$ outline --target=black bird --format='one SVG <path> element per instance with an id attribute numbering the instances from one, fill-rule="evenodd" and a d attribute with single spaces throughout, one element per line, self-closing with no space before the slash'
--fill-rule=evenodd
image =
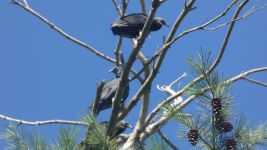
<path id="1" fill-rule="evenodd" d="M 94 137 L 90 137 L 93 136 L 94 136 L 93 128 L 90 128 L 89 126 L 87 133 L 88 131 L 88 133 L 86 137 L 87 141 L 84 139 L 80 142 L 80 146 L 84 148 L 86 150 L 96 150 L 96 147 L 101 147 L 101 145 L 99 145 L 96 143 L 90 143 L 90 139 Z M 111 139 L 115 138 L 119 136 L 121 134 L 128 128 L 132 128 L 131 124 L 124 120 L 122 120 L 118 122 L 115 127 L 113 131 L 114 131 L 112 137 L 111 135 Z M 98 129 L 103 129 L 105 132 L 108 129 L 109 123 L 108 121 L 104 121 L 100 123 L 99 122 L 99 126 L 100 128 Z"/>
<path id="2" fill-rule="evenodd" d="M 132 128 L 131 124 L 124 120 L 122 120 L 118 122 L 115 127 L 114 130 L 113 134 L 111 138 L 114 138 L 118 136 L 124 132 L 127 128 Z M 109 123 L 108 121 L 103 121 L 105 122 L 101 122 L 100 125 L 104 125 L 107 130 Z"/>
<path id="3" fill-rule="evenodd" d="M 146 14 L 140 13 L 135 13 L 125 16 L 124 16 L 118 19 L 112 23 L 111 29 L 114 35 L 118 35 L 129 38 L 134 38 L 138 37 L 140 32 L 142 29 L 144 25 L 147 20 L 148 16 Z M 164 25 L 168 26 L 165 20 L 161 18 L 157 17 L 152 21 L 150 31 L 156 31 L 160 29 L 162 25 Z"/>
<path id="4" fill-rule="evenodd" d="M 122 68 L 120 67 L 114 67 L 108 72 L 112 72 L 116 74 L 116 78 L 107 82 L 104 84 L 103 89 L 101 95 L 96 113 L 97 114 L 101 111 L 105 109 L 111 108 L 112 106 L 112 100 L 114 97 L 119 87 L 120 80 L 120 76 L 122 72 Z M 121 100 L 121 104 L 122 103 L 125 101 L 129 94 L 129 84 L 124 90 L 123 96 Z"/>

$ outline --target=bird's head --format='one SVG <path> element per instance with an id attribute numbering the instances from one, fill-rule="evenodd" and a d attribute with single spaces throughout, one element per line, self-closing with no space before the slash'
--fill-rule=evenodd
<path id="1" fill-rule="evenodd" d="M 120 77 L 120 76 L 122 72 L 122 68 L 117 66 L 116 66 L 109 70 L 110 74 L 112 71 L 112 73 L 116 74 L 116 77 Z"/>
<path id="2" fill-rule="evenodd" d="M 157 17 L 156 16 L 155 20 L 158 24 L 167 26 L 168 28 L 169 26 L 163 18 Z"/>
<path id="3" fill-rule="evenodd" d="M 126 129 L 127 128 L 131 128 L 132 129 L 133 128 L 131 124 L 124 120 L 123 120 L 119 122 L 119 126 L 120 126 Z"/>

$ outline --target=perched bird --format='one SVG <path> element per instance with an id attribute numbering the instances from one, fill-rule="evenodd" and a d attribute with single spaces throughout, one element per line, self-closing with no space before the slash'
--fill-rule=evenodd
<path id="1" fill-rule="evenodd" d="M 148 16 L 146 14 L 140 13 L 135 13 L 125 16 L 124 16 L 118 19 L 112 23 L 111 29 L 114 35 L 118 35 L 129 38 L 134 38 L 138 37 L 144 25 L 147 20 Z M 162 25 L 164 25 L 168 26 L 163 18 L 156 17 L 152 22 L 150 29 L 150 31 L 156 31 L 160 29 Z"/>
<path id="2" fill-rule="evenodd" d="M 105 109 L 111 108 L 112 106 L 112 99 L 114 98 L 117 91 L 119 87 L 120 81 L 120 76 L 122 72 L 122 68 L 120 67 L 114 67 L 108 72 L 112 72 L 116 74 L 116 78 L 105 83 L 103 87 L 103 89 L 101 95 L 96 113 L 97 114 L 101 111 Z M 129 86 L 128 84 L 124 90 L 123 96 L 121 100 L 121 104 L 122 103 L 125 101 L 129 94 Z"/>
<path id="3" fill-rule="evenodd" d="M 107 131 L 109 124 L 109 122 L 108 121 L 104 121 L 100 123 L 99 124 L 97 128 L 91 127 L 88 128 L 87 135 L 85 139 L 84 139 L 80 142 L 80 146 L 84 148 L 84 150 L 96 150 L 96 148 L 104 149 L 105 145 L 101 145 L 101 143 L 92 143 L 95 135 L 96 137 L 96 131 L 98 134 L 100 130 L 104 132 L 100 132 L 100 134 Z M 128 128 L 132 128 L 131 124 L 124 120 L 120 120 L 116 125 L 113 131 L 113 136 L 112 134 L 111 139 L 118 137 L 121 134 Z"/>
<path id="4" fill-rule="evenodd" d="M 114 138 L 118 136 L 124 132 L 127 128 L 132 128 L 131 124 L 124 120 L 122 120 L 118 122 L 115 127 L 114 130 L 113 134 L 111 138 Z M 104 125 L 106 128 L 107 130 L 109 123 L 108 121 L 103 121 L 105 122 L 101 122 L 100 125 Z"/>

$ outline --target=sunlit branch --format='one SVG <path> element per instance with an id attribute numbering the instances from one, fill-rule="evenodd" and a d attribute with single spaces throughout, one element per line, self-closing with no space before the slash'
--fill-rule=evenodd
<path id="1" fill-rule="evenodd" d="M 92 52 L 98 56 L 104 59 L 113 63 L 117 62 L 112 58 L 102 53 L 90 45 L 83 42 L 74 37 L 69 34 L 65 32 L 61 29 L 51 22 L 46 18 L 35 11 L 31 8 L 25 5 L 17 0 L 13 0 L 12 2 L 18 6 L 19 6 L 39 19 L 49 26 L 52 29 L 60 34 L 64 37 L 73 42 L 85 48 L 91 52 Z"/>
<path id="2" fill-rule="evenodd" d="M 28 121 L 27 121 L 19 119 L 13 118 L 0 114 L 0 118 L 5 120 L 20 124 L 31 125 L 39 126 L 41 125 L 56 124 L 62 124 L 77 125 L 87 126 L 89 125 L 85 122 L 76 121 L 64 120 L 53 119 L 53 120 L 37 121 L 32 121 L 34 122 Z"/>

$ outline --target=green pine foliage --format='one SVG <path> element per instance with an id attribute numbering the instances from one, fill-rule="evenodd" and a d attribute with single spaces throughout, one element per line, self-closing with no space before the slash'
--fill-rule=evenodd
<path id="1" fill-rule="evenodd" d="M 170 150 L 170 149 L 166 143 L 161 139 L 159 135 L 156 134 L 152 136 L 147 140 L 147 143 L 143 146 L 145 150 Z"/>
<path id="2" fill-rule="evenodd" d="M 60 127 L 59 134 L 57 140 L 54 145 L 53 148 L 53 149 L 62 150 L 80 150 L 82 149 L 78 147 L 80 147 L 78 143 L 78 130 L 76 128 L 72 127 L 62 127 L 61 129 Z"/>
<path id="3" fill-rule="evenodd" d="M 52 149 L 48 147 L 41 136 L 41 135 L 35 133 L 31 133 L 31 134 L 25 132 L 22 128 L 18 127 L 17 126 L 12 124 L 13 125 L 8 126 L 5 130 L 1 135 L 1 139 L 5 140 L 8 146 L 7 149 L 10 150 L 49 150 Z"/>
<path id="4" fill-rule="evenodd" d="M 110 140 L 106 133 L 107 129 L 107 128 L 106 124 L 102 124 L 97 122 L 96 117 L 92 114 L 94 113 L 89 113 L 89 114 L 83 117 L 82 118 L 83 121 L 88 123 L 88 128 L 85 140 L 83 142 L 83 146 L 89 148 L 89 147 L 94 149 L 95 150 L 114 150 L 119 149 L 119 144 L 116 138 Z"/>
<path id="5" fill-rule="evenodd" d="M 262 124 L 257 127 L 253 127 L 247 124 L 243 116 L 239 117 L 234 115 L 232 107 L 233 101 L 233 96 L 230 94 L 229 85 L 223 76 L 220 76 L 218 72 L 214 71 L 210 72 L 211 60 L 211 53 L 207 55 L 201 52 L 197 57 L 191 57 L 188 61 L 191 66 L 192 66 L 194 74 L 198 76 L 202 75 L 204 78 L 187 91 L 187 95 L 190 96 L 194 95 L 198 96 L 197 100 L 199 105 L 198 115 L 192 114 L 178 113 L 172 112 L 173 119 L 177 121 L 181 129 L 177 136 L 180 138 L 188 138 L 189 143 L 204 150 L 252 150 L 257 149 L 257 146 L 267 144 L 267 124 Z"/>

